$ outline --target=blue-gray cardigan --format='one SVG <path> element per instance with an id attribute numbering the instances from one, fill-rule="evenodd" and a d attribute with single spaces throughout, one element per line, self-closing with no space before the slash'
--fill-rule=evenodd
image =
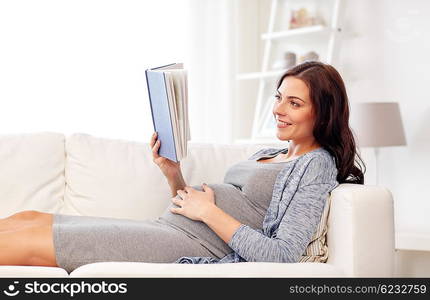
<path id="1" fill-rule="evenodd" d="M 244 223 L 236 230 L 227 245 L 234 251 L 220 259 L 209 257 L 182 257 L 173 263 L 188 263 L 192 264 L 213 263 L 260 262 L 282 262 L 291 263 L 298 262 L 309 244 L 313 235 L 316 231 L 322 214 L 325 203 L 331 191 L 339 185 L 336 179 L 338 173 L 334 158 L 326 149 L 318 148 L 288 162 L 278 175 L 275 182 L 271 201 L 264 219 L 262 229 L 254 229 Z M 280 152 L 286 153 L 289 149 L 264 148 L 251 155 L 247 160 L 255 160 L 263 157 L 272 156 Z"/>

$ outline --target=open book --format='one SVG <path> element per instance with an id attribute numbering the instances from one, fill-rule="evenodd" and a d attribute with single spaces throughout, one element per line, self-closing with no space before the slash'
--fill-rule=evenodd
<path id="1" fill-rule="evenodd" d="M 154 129 L 158 135 L 157 137 L 161 143 L 158 154 L 171 160 L 177 162 L 187 156 L 187 144 L 190 139 L 190 134 L 188 114 L 188 91 L 187 72 L 184 68 L 182 63 L 174 63 L 167 65 L 145 70 L 146 79 Z"/>

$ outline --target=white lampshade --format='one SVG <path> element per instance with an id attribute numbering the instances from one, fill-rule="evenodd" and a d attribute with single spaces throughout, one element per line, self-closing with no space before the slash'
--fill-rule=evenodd
<path id="1" fill-rule="evenodd" d="M 398 103 L 396 102 L 364 102 L 362 103 L 355 103 L 351 105 L 350 121 L 350 125 L 357 138 L 357 143 L 359 147 L 381 147 L 407 145 L 401 116 Z"/>

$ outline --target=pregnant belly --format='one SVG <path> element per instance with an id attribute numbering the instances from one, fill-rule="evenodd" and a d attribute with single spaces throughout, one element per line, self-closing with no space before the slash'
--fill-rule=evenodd
<path id="1" fill-rule="evenodd" d="M 228 214 L 242 223 L 251 226 L 252 228 L 261 229 L 265 212 L 260 211 L 251 205 L 246 197 L 246 195 L 232 185 L 228 184 L 208 184 L 214 191 L 216 205 Z M 172 213 L 169 208 L 177 206 L 172 203 L 169 206 L 159 218 L 159 220 L 163 221 L 199 240 L 205 245 L 218 252 L 219 257 L 219 250 L 225 255 L 232 251 L 230 247 L 220 238 L 204 223 L 199 221 L 195 221 L 181 215 Z M 197 190 L 202 191 L 202 186 L 191 186 Z"/>

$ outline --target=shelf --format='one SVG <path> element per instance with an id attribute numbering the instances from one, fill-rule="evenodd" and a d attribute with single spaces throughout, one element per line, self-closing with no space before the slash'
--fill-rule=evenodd
<path id="1" fill-rule="evenodd" d="M 262 34 L 261 37 L 263 40 L 272 39 L 280 39 L 295 36 L 305 35 L 317 33 L 329 33 L 333 31 L 333 30 L 327 27 L 321 25 L 317 25 L 315 26 L 303 27 L 301 28 L 293 29 L 282 31 L 266 33 Z"/>
<path id="2" fill-rule="evenodd" d="M 395 246 L 396 250 L 402 250 L 425 251 L 430 251 L 430 234 L 420 233 L 398 232 L 400 233 L 396 233 L 395 242 Z"/>
<path id="3" fill-rule="evenodd" d="M 281 76 L 286 70 L 276 70 L 278 71 L 259 72 L 241 73 L 236 75 L 236 80 L 246 80 L 253 79 L 268 78 L 272 78 Z"/>
<path id="4" fill-rule="evenodd" d="M 295 28 L 290 28 L 284 21 L 282 26 L 277 26 L 277 18 L 290 18 L 289 12 L 285 11 L 283 14 L 278 7 L 280 0 L 271 0 L 271 4 L 268 21 L 267 31 L 259 34 L 259 39 L 263 42 L 261 66 L 260 72 L 250 72 L 236 73 L 235 80 L 258 80 L 258 90 L 256 94 L 257 99 L 255 105 L 251 136 L 253 140 L 256 139 L 260 142 L 261 138 L 270 137 L 276 139 L 271 128 L 274 128 L 269 119 L 269 111 L 267 111 L 268 102 L 266 96 L 269 89 L 273 89 L 272 82 L 281 77 L 288 69 L 282 69 L 274 68 L 275 56 L 279 56 L 279 51 L 284 51 L 288 50 L 296 52 L 297 57 L 301 57 L 305 49 L 317 51 L 320 61 L 332 65 L 338 59 L 339 53 L 339 42 L 342 25 L 340 21 L 342 14 L 344 0 L 338 0 L 328 1 L 323 6 L 330 8 L 331 12 L 326 11 L 320 16 L 324 23 L 318 25 Z M 310 0 L 316 6 L 319 0 Z M 325 52 L 323 49 L 315 50 L 321 47 L 326 47 Z M 300 64 L 303 59 L 296 59 Z M 256 81 L 249 82 L 243 82 L 253 84 Z"/>

